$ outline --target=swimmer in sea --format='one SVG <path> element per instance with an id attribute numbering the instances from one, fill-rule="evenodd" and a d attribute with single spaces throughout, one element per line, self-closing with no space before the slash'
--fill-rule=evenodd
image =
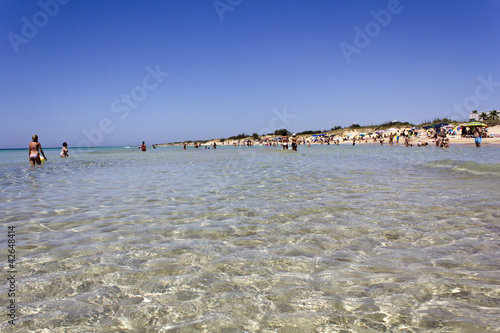
<path id="1" fill-rule="evenodd" d="M 145 142 L 143 141 L 141 146 L 141 150 L 144 151 L 148 150 L 147 149 Z"/>
<path id="2" fill-rule="evenodd" d="M 69 157 L 67 146 L 68 146 L 66 142 L 65 142 L 61 145 L 63 146 L 61 151 L 60 154 L 61 158 L 65 158 Z"/>
<path id="3" fill-rule="evenodd" d="M 42 164 L 41 163 L 41 162 L 40 153 L 46 161 L 47 159 L 44 154 L 43 150 L 40 143 L 38 141 L 38 137 L 37 135 L 33 135 L 32 140 L 33 141 L 29 143 L 29 159 L 31 166 L 38 165 Z"/>

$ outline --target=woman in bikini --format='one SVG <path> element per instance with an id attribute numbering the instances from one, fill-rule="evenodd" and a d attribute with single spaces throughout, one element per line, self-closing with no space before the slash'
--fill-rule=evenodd
<path id="1" fill-rule="evenodd" d="M 33 135 L 32 140 L 33 141 L 29 143 L 29 159 L 31 166 L 34 166 L 35 164 L 40 165 L 41 163 L 40 154 L 42 155 L 45 160 L 47 160 L 47 159 L 44 154 L 43 150 L 40 143 L 38 141 L 38 137 L 37 135 Z"/>

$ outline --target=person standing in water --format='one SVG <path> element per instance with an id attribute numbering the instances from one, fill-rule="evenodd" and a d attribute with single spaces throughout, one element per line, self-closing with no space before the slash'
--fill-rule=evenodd
<path id="1" fill-rule="evenodd" d="M 288 141 L 289 143 L 288 136 L 286 135 L 284 135 L 282 139 L 282 143 L 283 149 L 288 149 Z"/>
<path id="2" fill-rule="evenodd" d="M 41 165 L 41 161 L 40 154 L 41 154 L 46 161 L 47 159 L 44 154 L 43 150 L 40 143 L 38 141 L 38 137 L 36 134 L 32 136 L 32 142 L 29 143 L 29 159 L 31 166 L 37 165 Z"/>
<path id="3" fill-rule="evenodd" d="M 146 141 L 143 141 L 141 146 L 141 150 L 144 151 L 148 150 L 147 149 L 145 142 Z"/>
<path id="4" fill-rule="evenodd" d="M 293 134 L 291 139 L 291 143 L 292 149 L 293 151 L 297 151 L 297 139 L 296 134 Z"/>
<path id="5" fill-rule="evenodd" d="M 66 142 L 65 142 L 61 145 L 63 146 L 61 151 L 60 154 L 61 158 L 65 158 L 69 157 L 67 146 L 68 146 Z"/>
<path id="6" fill-rule="evenodd" d="M 482 139 L 482 129 L 480 127 L 476 127 L 474 131 L 474 135 L 476 147 L 481 147 Z"/>

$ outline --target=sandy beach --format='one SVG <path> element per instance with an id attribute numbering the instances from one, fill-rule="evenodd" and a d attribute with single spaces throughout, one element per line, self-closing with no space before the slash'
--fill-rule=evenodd
<path id="1" fill-rule="evenodd" d="M 365 145 L 380 145 L 379 141 L 372 140 L 376 134 L 372 135 L 366 135 L 362 140 L 359 135 L 361 133 L 374 133 L 377 128 L 364 127 L 359 129 L 344 129 L 332 131 L 327 131 L 320 134 L 324 136 L 306 135 L 297 135 L 298 139 L 299 145 L 311 145 L 332 144 L 334 140 L 339 140 L 339 144 L 353 144 L 353 138 L 356 138 L 356 145 L 360 144 Z M 217 145 L 231 145 L 235 146 L 242 145 L 269 145 L 269 143 L 277 142 L 277 145 L 281 145 L 279 141 L 280 136 L 276 135 L 261 136 L 261 140 L 255 140 L 251 137 L 247 137 L 239 140 L 217 139 L 206 141 L 201 146 L 213 146 L 214 142 Z M 410 144 L 417 147 L 419 142 L 422 144 L 428 143 L 428 146 L 435 145 L 435 140 L 427 135 L 427 130 L 421 128 L 416 131 L 416 135 L 410 136 Z M 500 145 L 500 126 L 487 127 L 487 132 L 489 137 L 483 138 L 482 146 L 495 145 Z M 468 145 L 475 146 L 474 138 L 468 137 L 463 139 L 459 133 L 455 135 L 448 135 L 450 146 L 457 145 Z M 392 133 L 401 133 L 407 130 L 412 130 L 408 127 L 395 127 Z M 404 145 L 404 138 L 400 137 L 398 144 L 396 136 L 393 143 L 395 145 Z M 388 132 L 383 143 L 385 145 L 389 144 Z M 330 143 L 320 140 L 320 138 L 330 137 Z M 182 145 L 178 143 L 173 145 Z"/>

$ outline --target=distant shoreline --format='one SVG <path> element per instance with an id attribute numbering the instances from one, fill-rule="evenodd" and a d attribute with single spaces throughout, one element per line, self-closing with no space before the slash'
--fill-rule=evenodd
<path id="1" fill-rule="evenodd" d="M 323 137 L 333 138 L 339 140 L 339 144 L 353 144 L 352 138 L 356 138 L 356 145 L 366 145 L 370 144 L 375 145 L 380 145 L 379 141 L 373 141 L 374 133 L 376 126 L 372 127 L 348 128 L 326 131 L 322 133 Z M 222 138 L 218 139 L 191 141 L 186 141 L 186 145 L 191 147 L 196 143 L 202 146 L 211 146 L 214 144 L 223 146 L 246 145 L 245 143 L 249 143 L 252 145 L 260 145 L 264 146 L 268 143 L 276 143 L 281 145 L 278 139 L 281 135 L 265 135 L 256 140 L 250 136 L 239 139 L 227 139 Z M 500 145 L 500 125 L 488 127 L 488 135 L 495 135 L 496 137 L 483 138 L 482 142 L 482 146 L 486 146 L 490 145 L 495 146 Z M 426 136 L 427 130 L 421 128 L 415 131 L 417 135 L 410 137 L 410 144 L 415 145 L 419 142 L 430 145 L 435 145 L 434 138 Z M 462 138 L 460 132 L 455 135 L 448 135 L 450 145 L 471 146 L 475 146 L 474 138 Z M 329 144 L 319 140 L 318 134 L 309 134 L 305 135 L 296 135 L 299 140 L 299 145 L 314 145 Z M 183 146 L 183 142 L 170 143 L 154 144 L 158 147 L 179 146 Z M 392 128 L 395 135 L 411 128 L 407 126 L 401 126 Z M 362 140 L 359 133 L 371 132 L 371 135 L 365 135 Z M 389 145 L 389 138 L 384 138 L 383 145 Z M 404 145 L 404 138 L 400 136 L 399 145 Z M 394 137 L 394 145 L 398 145 Z"/>

